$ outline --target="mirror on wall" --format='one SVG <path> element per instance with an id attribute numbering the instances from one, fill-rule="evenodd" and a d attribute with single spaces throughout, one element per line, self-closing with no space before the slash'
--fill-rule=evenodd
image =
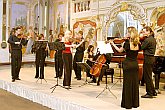
<path id="1" fill-rule="evenodd" d="M 125 11 L 123 12 L 118 12 L 120 13 L 116 16 L 116 20 L 114 22 L 110 23 L 108 30 L 108 36 L 106 37 L 111 37 L 120 38 L 124 37 L 126 34 L 127 27 L 133 26 L 134 27 L 138 30 L 138 33 L 142 28 L 141 24 L 139 20 L 135 20 L 133 16 L 130 12 L 131 11 Z"/>

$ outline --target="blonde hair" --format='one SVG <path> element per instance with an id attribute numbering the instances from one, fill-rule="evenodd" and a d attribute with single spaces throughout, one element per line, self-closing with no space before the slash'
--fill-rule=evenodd
<path id="1" fill-rule="evenodd" d="M 139 38 L 138 32 L 135 27 L 129 27 L 127 28 L 129 35 L 130 33 L 130 41 L 133 42 L 133 45 L 136 46 L 140 43 Z"/>

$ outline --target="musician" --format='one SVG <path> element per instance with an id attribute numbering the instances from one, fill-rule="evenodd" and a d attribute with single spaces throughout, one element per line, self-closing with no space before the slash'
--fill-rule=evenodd
<path id="1" fill-rule="evenodd" d="M 137 58 L 138 52 L 140 48 L 140 44 L 139 37 L 138 33 L 135 27 L 128 27 L 127 30 L 128 34 L 127 35 L 128 39 L 126 39 L 122 46 L 123 47 L 118 48 L 113 42 L 114 41 L 110 41 L 110 42 L 118 52 L 121 52 L 126 51 L 126 57 L 124 61 L 123 62 L 123 85 L 122 96 L 121 107 L 128 109 L 136 108 L 139 107 L 139 88 L 138 71 L 138 63 Z"/>
<path id="2" fill-rule="evenodd" d="M 12 77 L 12 82 L 14 82 L 16 80 L 20 80 L 19 76 L 20 68 L 21 70 L 22 56 L 22 45 L 26 45 L 27 43 L 27 41 L 24 37 L 22 33 L 22 29 L 19 27 L 18 27 L 14 30 L 12 30 L 16 33 L 15 34 L 11 34 L 8 40 L 8 44 L 9 42 L 11 46 L 11 69 L 12 67 L 11 71 Z"/>
<path id="3" fill-rule="evenodd" d="M 72 35 L 71 31 L 66 31 L 64 37 L 63 41 L 65 45 L 65 50 L 63 50 L 62 55 L 64 67 L 64 75 L 63 86 L 67 89 L 71 89 L 70 84 L 71 86 L 71 80 L 72 66 L 72 57 L 71 48 L 74 47 L 75 47 L 70 40 L 71 37 L 72 39 Z"/>
<path id="4" fill-rule="evenodd" d="M 154 33 L 150 27 L 148 26 L 147 26 L 143 28 L 143 32 L 144 36 L 146 36 L 145 40 L 142 43 L 141 50 L 142 48 L 144 56 L 143 71 L 144 79 L 146 83 L 146 92 L 148 92 L 144 95 L 140 97 L 144 98 L 153 98 L 153 96 L 157 96 L 157 94 L 154 88 L 153 82 L 152 79 L 153 66 L 155 61 L 155 57 L 154 56 L 156 48 L 156 41 L 154 37 Z"/>
<path id="5" fill-rule="evenodd" d="M 80 31 L 78 33 L 77 39 L 76 37 L 77 42 L 76 40 L 77 47 L 76 48 L 76 52 L 74 56 L 73 63 L 73 68 L 75 72 L 76 77 L 74 77 L 78 80 L 81 80 L 81 67 L 78 66 L 76 62 L 82 62 L 84 54 L 85 48 L 85 43 L 83 39 L 83 33 L 84 32 Z"/>
<path id="6" fill-rule="evenodd" d="M 62 52 L 64 48 L 62 48 L 61 44 L 62 46 L 61 41 L 64 36 L 63 32 L 62 34 L 61 32 L 58 36 L 58 39 L 55 40 L 55 65 L 56 77 L 55 78 L 59 77 L 61 79 L 62 78 L 63 70 L 63 65 Z"/>
<path id="7" fill-rule="evenodd" d="M 157 44 L 156 44 L 155 59 L 154 67 L 153 71 L 155 75 L 155 92 L 156 90 L 157 94 L 161 94 L 160 89 L 159 91 L 159 86 L 160 76 L 161 72 L 165 71 L 165 66 L 164 68 L 165 62 L 165 53 L 164 48 L 165 50 L 165 43 L 164 45 L 165 39 L 165 32 L 163 31 L 163 27 L 158 26 L 157 28 L 156 26 L 155 33 L 155 37 Z"/>
<path id="8" fill-rule="evenodd" d="M 44 67 L 46 55 L 46 53 L 48 49 L 48 47 L 42 44 L 41 44 L 37 46 L 36 42 L 35 44 L 34 42 L 33 48 L 36 48 L 32 50 L 35 50 L 36 56 L 35 60 L 36 68 L 36 73 L 35 78 L 45 79 L 44 78 Z M 42 34 L 41 33 L 38 37 L 38 41 L 41 41 L 41 43 L 44 39 L 44 35 Z"/>
<path id="9" fill-rule="evenodd" d="M 86 63 L 91 67 L 92 67 L 97 59 L 100 55 L 100 51 L 99 53 L 98 49 L 95 56 L 93 50 L 94 52 L 94 46 L 93 45 L 89 45 L 87 52 L 87 59 Z M 102 80 L 102 78 L 105 73 L 106 69 L 110 68 L 109 67 L 109 65 L 108 65 L 110 62 L 110 58 L 109 54 L 106 54 L 105 57 L 106 57 L 106 61 L 104 65 L 102 66 L 101 70 L 97 83 L 98 87 L 100 84 L 100 80 Z M 96 83 L 96 77 L 90 74 L 90 70 L 87 70 L 87 76 L 93 79 L 92 80 L 90 83 Z"/>
<path id="10" fill-rule="evenodd" d="M 93 53 L 94 49 L 94 46 L 93 45 L 89 45 L 88 49 L 87 50 L 87 60 L 86 62 L 91 68 L 94 64 L 94 51 Z M 90 70 L 87 70 L 87 75 L 88 77 L 93 78 L 91 82 L 96 83 L 96 78 L 90 74 Z"/>

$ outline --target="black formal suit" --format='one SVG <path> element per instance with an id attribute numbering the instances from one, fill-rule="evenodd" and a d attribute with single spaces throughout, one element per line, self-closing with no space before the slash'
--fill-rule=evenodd
<path id="1" fill-rule="evenodd" d="M 39 44 L 35 42 L 33 46 L 33 50 L 35 50 L 36 56 L 35 60 L 36 68 L 36 73 L 35 78 L 38 78 L 39 76 L 40 79 L 44 79 L 44 67 L 46 55 L 47 53 L 46 48 L 47 44 L 45 44 L 39 43 Z"/>
<path id="2" fill-rule="evenodd" d="M 11 70 L 12 78 L 13 80 L 18 79 L 19 79 L 19 74 L 21 66 L 22 60 L 22 45 L 26 45 L 27 44 L 27 40 L 23 38 L 18 38 L 18 37 L 14 35 L 10 35 L 9 40 L 8 38 L 8 43 L 10 43 L 11 47 Z M 20 42 L 20 44 L 16 44 L 15 42 Z"/>
<path id="3" fill-rule="evenodd" d="M 80 46 L 76 48 L 76 52 L 74 56 L 73 64 L 73 68 L 75 72 L 76 78 L 79 80 L 81 80 L 81 67 L 77 65 L 76 61 L 77 62 L 82 62 L 84 54 L 85 48 L 85 42 L 83 42 Z"/>
<path id="4" fill-rule="evenodd" d="M 63 65 L 62 52 L 65 48 L 65 46 L 62 42 L 61 43 L 59 39 L 56 39 L 55 44 L 54 42 L 55 46 L 54 47 L 56 52 L 55 55 L 55 65 L 56 77 L 60 77 L 61 78 L 63 74 Z"/>
<path id="5" fill-rule="evenodd" d="M 152 95 L 156 92 L 155 91 L 152 79 L 153 66 L 155 61 L 155 57 L 154 56 L 156 48 L 156 41 L 154 37 L 155 36 L 150 36 L 146 38 L 142 43 L 141 49 L 144 50 L 144 56 L 143 71 L 144 79 L 146 83 L 146 89 L 147 95 L 154 96 Z"/>

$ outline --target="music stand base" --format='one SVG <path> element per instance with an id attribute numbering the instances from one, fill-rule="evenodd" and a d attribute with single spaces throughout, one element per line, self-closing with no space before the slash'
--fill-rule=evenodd
<path id="1" fill-rule="evenodd" d="M 80 87 L 84 86 L 88 84 L 91 85 L 87 80 L 83 83 L 83 84 L 78 87 Z"/>
<path id="2" fill-rule="evenodd" d="M 107 84 L 106 85 L 102 92 L 99 93 L 96 98 L 98 98 L 104 91 L 108 89 L 111 94 L 117 99 L 117 98 L 110 89 Z"/>
<path id="3" fill-rule="evenodd" d="M 42 84 L 42 80 L 45 80 L 46 84 L 47 82 L 44 78 L 42 79 L 38 78 L 36 82 L 37 84 L 38 80 L 41 80 L 41 84 Z"/>
<path id="4" fill-rule="evenodd" d="M 120 84 L 124 82 L 121 81 L 122 78 L 120 78 L 112 85 L 111 89 L 112 88 L 120 81 Z"/>
<path id="5" fill-rule="evenodd" d="M 49 89 L 53 89 L 51 93 L 53 93 L 56 87 L 59 86 L 63 88 L 65 87 L 58 84 L 57 84 L 53 86 Z"/>

